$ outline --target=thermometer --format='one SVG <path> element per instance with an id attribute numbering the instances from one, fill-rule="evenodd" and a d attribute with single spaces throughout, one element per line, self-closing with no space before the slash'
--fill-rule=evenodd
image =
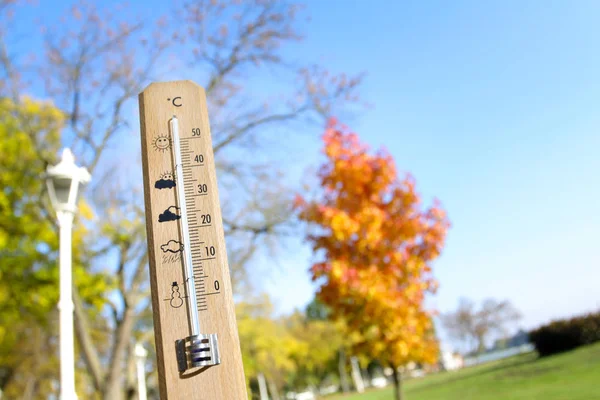
<path id="1" fill-rule="evenodd" d="M 247 395 L 229 273 L 217 184 L 214 157 L 204 90 L 190 81 L 152 83 L 139 95 L 140 108 L 142 155 L 152 302 L 161 399 L 246 400 Z"/>
<path id="2" fill-rule="evenodd" d="M 184 339 L 176 341 L 178 362 L 180 372 L 185 372 L 188 367 L 202 367 L 220 364 L 217 334 L 201 334 L 199 325 L 198 312 L 205 303 L 199 304 L 198 299 L 198 294 L 206 295 L 204 284 L 197 286 L 194 271 L 194 261 L 192 257 L 192 244 L 188 221 L 190 217 L 187 210 L 185 186 L 185 176 L 190 177 L 192 173 L 188 170 L 188 174 L 184 176 L 181 140 L 179 132 L 178 118 L 174 115 L 170 122 L 170 133 L 173 140 L 173 150 L 175 161 L 175 175 L 174 180 L 177 190 L 177 202 L 179 207 L 181 248 L 184 279 L 186 283 L 188 317 L 189 317 L 191 335 Z M 202 258 L 201 248 L 197 253 L 199 257 L 195 264 L 201 266 L 208 258 Z M 199 281 L 208 278 L 202 274 L 204 268 L 200 268 Z M 189 143 L 186 147 L 189 155 Z M 207 250 L 206 256 L 212 255 Z M 205 242 L 195 242 L 200 245 Z M 220 294 L 217 290 L 214 294 Z"/>

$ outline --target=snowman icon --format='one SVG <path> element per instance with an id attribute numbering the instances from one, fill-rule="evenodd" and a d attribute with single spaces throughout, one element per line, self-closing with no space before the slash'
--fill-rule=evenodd
<path id="1" fill-rule="evenodd" d="M 178 282 L 173 282 L 172 285 L 171 289 L 172 291 L 170 301 L 170 305 L 175 308 L 178 308 L 182 306 L 184 302 L 179 291 L 179 287 L 177 283 Z"/>

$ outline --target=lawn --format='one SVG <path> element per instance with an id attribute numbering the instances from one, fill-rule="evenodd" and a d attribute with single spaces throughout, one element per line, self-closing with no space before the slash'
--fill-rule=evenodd
<path id="1" fill-rule="evenodd" d="M 536 354 L 530 353 L 483 365 L 464 369 L 460 371 L 441 373 L 423 378 L 407 381 L 404 385 L 405 400 L 497 400 L 501 399 L 554 400 L 587 400 L 600 399 L 600 343 L 578 349 L 567 353 L 545 358 L 538 358 Z M 393 390 L 390 386 L 384 389 L 368 391 L 366 394 L 331 397 L 330 400 L 393 400 Z"/>

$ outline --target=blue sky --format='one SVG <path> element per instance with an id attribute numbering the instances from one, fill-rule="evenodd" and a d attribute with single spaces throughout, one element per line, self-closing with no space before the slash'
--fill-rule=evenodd
<path id="1" fill-rule="evenodd" d="M 439 1 L 417 2 L 317 0 L 308 2 L 306 12 L 312 18 L 300 27 L 306 39 L 284 50 L 290 59 L 318 61 L 333 71 L 367 74 L 360 93 L 370 107 L 344 121 L 374 148 L 385 146 L 393 155 L 400 171 L 411 171 L 426 202 L 437 196 L 448 211 L 452 224 L 445 250 L 433 269 L 442 286 L 430 304 L 443 312 L 456 307 L 459 297 L 509 299 L 524 313 L 523 326 L 532 327 L 549 319 L 600 308 L 599 212 L 600 84 L 600 2 L 528 1 Z M 290 240 L 278 255 L 277 267 L 267 277 L 253 275 L 254 284 L 270 293 L 279 312 L 288 312 L 309 302 L 314 290 L 307 273 L 311 258 L 309 250 L 297 240 Z M 290 184 L 298 186 L 301 178 L 320 163 L 320 127 L 312 126 L 309 133 L 281 148 L 280 160 L 291 160 L 279 166 L 288 171 Z M 166 11 L 168 2 L 130 1 L 131 7 L 143 13 Z M 30 13 L 54 16 L 61 8 L 44 2 Z M 274 262 L 266 257 L 256 261 L 259 271 L 272 270 Z M 194 79 L 193 75 L 176 71 L 168 79 Z M 132 128 L 137 129 L 137 110 L 131 110 Z M 135 130 L 132 143 L 138 142 Z M 19 27 L 25 34 L 27 25 Z"/>
<path id="2" fill-rule="evenodd" d="M 424 198 L 439 197 L 452 220 L 445 251 L 434 267 L 442 288 L 430 303 L 443 312 L 456 306 L 461 295 L 478 300 L 488 297 L 509 299 L 524 313 L 523 326 L 531 327 L 550 319 L 600 307 L 598 238 L 600 194 L 598 181 L 600 137 L 600 82 L 599 31 L 600 2 L 430 2 L 342 1 L 309 1 L 311 21 L 306 27 L 307 39 L 296 49 L 298 58 L 303 54 L 315 55 L 332 69 L 368 72 L 361 94 L 374 106 L 354 118 L 350 126 L 374 147 L 384 146 L 393 154 L 399 169 L 413 173 Z M 288 267 L 267 285 L 285 311 L 306 297 L 305 265 L 308 251 L 287 257 Z"/>

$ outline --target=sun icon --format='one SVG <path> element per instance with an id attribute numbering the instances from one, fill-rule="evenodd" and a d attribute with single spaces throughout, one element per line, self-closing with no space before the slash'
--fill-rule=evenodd
<path id="1" fill-rule="evenodd" d="M 160 189 L 171 189 L 175 187 L 176 185 L 174 172 L 168 171 L 163 173 L 162 173 L 159 178 L 155 183 L 155 188 Z"/>
<path id="2" fill-rule="evenodd" d="M 153 145 L 155 149 L 160 151 L 163 152 L 168 150 L 171 146 L 171 141 L 169 136 L 165 135 L 158 135 L 153 141 Z"/>
<path id="3" fill-rule="evenodd" d="M 174 173 L 172 172 L 166 172 L 161 175 L 160 174 L 160 179 L 167 180 L 174 180 Z"/>

